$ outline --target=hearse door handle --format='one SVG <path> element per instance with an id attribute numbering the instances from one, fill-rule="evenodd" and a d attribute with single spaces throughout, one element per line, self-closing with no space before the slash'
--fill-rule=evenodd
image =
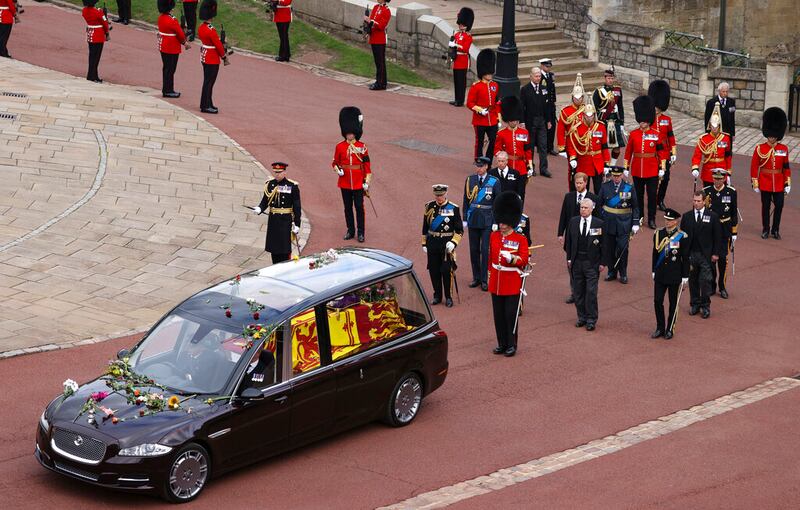
<path id="1" fill-rule="evenodd" d="M 287 399 L 288 401 L 288 396 L 284 396 L 286 395 L 283 396 L 278 398 L 277 397 L 274 401 L 278 403 L 283 404 Z"/>
<path id="2" fill-rule="evenodd" d="M 364 373 L 363 369 L 360 369 L 359 371 L 360 379 L 364 380 Z"/>

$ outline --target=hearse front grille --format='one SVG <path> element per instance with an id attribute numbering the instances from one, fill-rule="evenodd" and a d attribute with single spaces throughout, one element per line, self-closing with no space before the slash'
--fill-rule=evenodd
<path id="1" fill-rule="evenodd" d="M 104 457 L 106 450 L 106 445 L 101 441 L 84 435 L 58 428 L 55 428 L 53 432 L 52 445 L 56 452 L 70 459 L 88 464 L 98 464 Z"/>

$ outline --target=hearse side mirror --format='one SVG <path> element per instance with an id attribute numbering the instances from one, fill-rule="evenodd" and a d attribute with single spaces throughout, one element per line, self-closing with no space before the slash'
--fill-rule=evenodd
<path id="1" fill-rule="evenodd" d="M 243 400 L 260 400 L 264 398 L 263 393 L 259 389 L 252 387 L 248 387 L 241 392 L 240 397 Z"/>
<path id="2" fill-rule="evenodd" d="M 120 359 L 122 359 L 129 356 L 130 353 L 128 349 L 122 348 L 124 349 L 119 350 L 117 354 L 117 358 Z"/>

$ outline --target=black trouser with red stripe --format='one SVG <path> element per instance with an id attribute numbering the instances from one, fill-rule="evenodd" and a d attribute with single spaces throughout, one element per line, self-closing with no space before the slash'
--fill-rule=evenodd
<path id="1" fill-rule="evenodd" d="M 178 62 L 179 54 L 173 54 L 161 52 L 162 64 L 162 94 L 173 93 L 175 92 L 174 87 L 174 76 Z"/>
<path id="2" fill-rule="evenodd" d="M 514 331 L 514 326 L 517 319 L 517 311 L 519 306 L 520 294 L 508 295 L 498 295 L 492 294 L 492 308 L 498 347 L 505 349 L 517 347 L 517 332 Z"/>
<path id="3" fill-rule="evenodd" d="M 120 20 L 125 20 L 130 21 L 131 17 L 131 0 L 117 0 L 117 10 L 118 16 Z"/>
<path id="4" fill-rule="evenodd" d="M 209 64 L 203 63 L 204 80 L 203 83 L 201 97 L 201 103 L 200 105 L 201 109 L 210 108 L 214 108 L 212 96 L 213 89 L 218 73 L 220 65 L 218 64 Z"/>
<path id="5" fill-rule="evenodd" d="M 655 221 L 656 211 L 656 195 L 658 184 L 658 177 L 651 177 L 647 178 L 641 177 L 633 177 L 634 185 L 637 196 L 638 205 L 639 205 L 640 218 L 644 218 L 644 209 L 645 197 L 647 204 L 647 222 Z"/>
<path id="6" fill-rule="evenodd" d="M 771 204 L 774 203 L 774 211 L 772 219 L 772 225 L 771 232 L 774 233 L 779 232 L 784 202 L 784 191 L 772 192 L 760 190 L 762 207 L 762 228 L 764 232 L 770 232 L 770 212 Z"/>
<path id="7" fill-rule="evenodd" d="M 731 243 L 731 237 L 724 235 L 722 240 L 724 247 L 724 252 L 720 253 L 719 257 L 716 263 L 712 262 L 711 266 L 712 268 L 712 273 L 714 277 L 712 281 L 712 293 L 716 292 L 717 287 L 721 290 L 726 289 L 726 284 L 727 258 L 730 251 Z"/>
<path id="8" fill-rule="evenodd" d="M 291 55 L 290 49 L 289 34 L 290 22 L 278 22 L 276 26 L 279 37 L 280 43 L 278 57 L 283 60 L 288 61 Z"/>
<path id="9" fill-rule="evenodd" d="M 7 44 L 10 37 L 11 30 L 14 24 L 0 24 L 0 57 L 10 58 L 7 48 Z"/>
<path id="10" fill-rule="evenodd" d="M 375 86 L 385 89 L 387 85 L 386 58 L 385 56 L 386 44 L 371 44 L 374 61 L 376 68 L 376 77 Z"/>
<path id="11" fill-rule="evenodd" d="M 364 192 L 363 188 L 354 190 L 341 188 L 341 192 L 343 201 L 345 218 L 347 227 L 348 234 L 354 234 L 357 227 L 357 233 L 362 236 L 365 232 Z M 352 211 L 355 207 L 355 219 Z"/>
<path id="12" fill-rule="evenodd" d="M 188 37 L 194 38 L 196 34 L 196 23 L 197 19 L 196 14 L 197 2 L 183 2 L 183 9 L 186 22 L 187 33 L 185 35 Z"/>
<path id="13" fill-rule="evenodd" d="M 99 63 L 103 49 L 104 43 L 88 43 L 89 51 L 89 60 L 87 76 L 87 80 L 95 81 L 99 81 L 98 70 Z"/>
<path id="14" fill-rule="evenodd" d="M 465 101 L 467 78 L 467 69 L 453 69 L 454 91 L 454 100 L 457 105 L 463 105 Z"/>
<path id="15" fill-rule="evenodd" d="M 496 137 L 498 129 L 497 125 L 486 126 L 476 125 L 474 126 L 475 134 L 475 138 L 474 157 L 476 158 L 484 156 L 483 150 L 484 138 L 488 138 L 488 145 L 486 151 L 485 156 L 491 159 L 494 157 L 494 149 Z"/>
<path id="16" fill-rule="evenodd" d="M 670 170 L 672 165 L 669 159 L 666 163 L 666 167 L 664 175 L 657 189 L 656 204 L 663 204 L 664 202 L 668 186 L 670 179 Z"/>

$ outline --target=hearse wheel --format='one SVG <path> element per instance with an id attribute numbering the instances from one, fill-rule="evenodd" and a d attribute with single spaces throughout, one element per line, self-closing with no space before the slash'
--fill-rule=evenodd
<path id="1" fill-rule="evenodd" d="M 210 457 L 206 449 L 195 443 L 189 443 L 176 453 L 169 469 L 168 476 L 164 483 L 162 490 L 165 499 L 174 503 L 184 503 L 194 500 L 201 492 L 209 479 L 210 469 Z"/>
<path id="2" fill-rule="evenodd" d="M 421 403 L 423 395 L 423 385 L 418 375 L 414 373 L 408 373 L 401 378 L 390 395 L 385 420 L 386 423 L 392 426 L 397 427 L 405 426 L 412 422 L 418 413 Z"/>

